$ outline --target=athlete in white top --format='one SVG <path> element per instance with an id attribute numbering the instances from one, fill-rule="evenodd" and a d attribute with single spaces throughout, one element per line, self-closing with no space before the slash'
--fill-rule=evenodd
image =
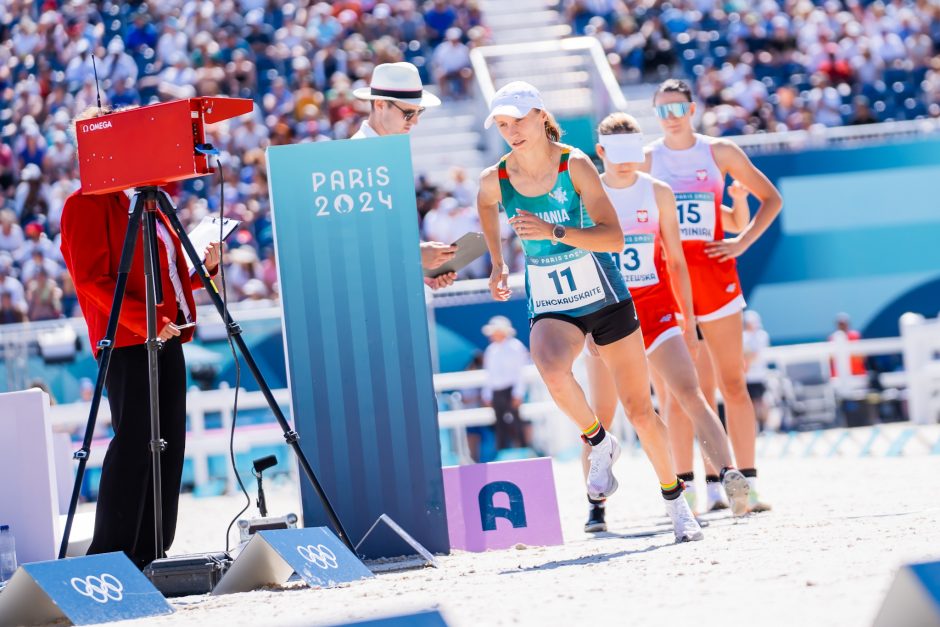
<path id="1" fill-rule="evenodd" d="M 648 149 L 643 169 L 670 184 L 676 196 L 683 247 L 692 282 L 694 311 L 714 368 L 727 411 L 728 429 L 737 463 L 751 484 L 751 510 L 767 508 L 757 500 L 755 459 L 756 425 L 754 409 L 746 389 L 742 343 L 742 311 L 744 304 L 735 262 L 767 229 L 781 210 L 782 199 L 777 189 L 753 164 L 737 145 L 727 140 L 704 137 L 695 133 L 691 124 L 695 109 L 689 87 L 681 81 L 670 79 L 662 84 L 654 97 L 654 106 L 665 136 Z M 721 207 L 725 178 L 729 174 L 740 182 L 762 202 L 754 217 L 735 238 L 724 238 Z M 678 461 L 680 472 L 692 471 L 692 427 L 689 421 L 675 420 L 669 434 L 685 452 Z"/>
<path id="2" fill-rule="evenodd" d="M 658 399 L 664 399 L 667 385 L 694 422 L 706 456 L 721 472 L 721 480 L 733 502 L 735 515 L 746 514 L 749 488 L 746 478 L 734 468 L 731 450 L 719 419 L 708 405 L 701 391 L 690 351 L 698 351 L 691 286 L 680 239 L 675 197 L 669 186 L 638 170 L 643 162 L 642 135 L 635 119 L 623 112 L 606 116 L 599 126 L 597 152 L 604 162 L 603 186 L 617 213 L 624 236 L 624 249 L 617 261 L 635 302 Z M 612 424 L 617 404 L 615 384 L 604 363 L 590 350 L 586 361 L 594 411 L 607 429 Z M 586 531 L 605 531 L 603 504 L 588 497 L 592 505 Z M 684 330 L 676 321 L 680 308 L 673 293 L 679 293 L 684 319 Z"/>

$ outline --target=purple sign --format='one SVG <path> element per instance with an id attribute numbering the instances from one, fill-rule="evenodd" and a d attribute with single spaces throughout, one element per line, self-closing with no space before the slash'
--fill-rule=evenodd
<path id="1" fill-rule="evenodd" d="M 553 475 L 551 458 L 538 459 L 447 467 L 443 469 L 448 528 L 452 548 L 475 552 L 508 548 L 520 543 L 532 546 L 546 546 L 564 544 Z"/>

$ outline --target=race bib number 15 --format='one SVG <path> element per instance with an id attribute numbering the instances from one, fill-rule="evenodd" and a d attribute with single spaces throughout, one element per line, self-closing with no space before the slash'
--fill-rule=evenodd
<path id="1" fill-rule="evenodd" d="M 708 241 L 714 241 L 716 213 L 714 194 L 710 192 L 685 192 L 676 194 L 677 208 L 681 239 L 685 241 L 697 240 Z"/>

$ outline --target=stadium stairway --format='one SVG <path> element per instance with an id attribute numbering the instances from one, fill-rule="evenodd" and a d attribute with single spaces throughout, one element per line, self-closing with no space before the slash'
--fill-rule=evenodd
<path id="1" fill-rule="evenodd" d="M 482 105 L 476 99 L 460 100 L 445 100 L 441 106 L 430 108 L 422 115 L 418 124 L 411 132 L 412 160 L 415 176 L 423 174 L 433 183 L 440 184 L 447 182 L 451 168 L 458 166 L 464 168 L 474 178 L 485 165 L 485 154 L 480 150 L 482 127 Z"/>
<path id="2" fill-rule="evenodd" d="M 472 178 L 487 165 L 489 159 L 483 149 L 485 145 L 482 124 L 485 114 L 485 104 L 474 83 L 472 98 L 465 100 L 446 100 L 441 107 L 429 109 L 411 134 L 413 161 L 416 176 L 424 173 L 432 183 L 443 183 L 448 180 L 450 171 L 455 166 L 464 167 Z M 481 7 L 485 21 L 491 32 L 493 44 L 507 44 L 556 39 L 569 35 L 571 29 L 553 7 L 555 3 L 551 0 L 482 0 Z M 578 67 L 569 60 L 547 62 L 536 59 L 527 59 L 496 67 L 493 76 L 498 86 L 513 79 L 526 78 L 542 89 L 547 89 L 553 94 L 547 98 L 548 107 L 563 108 L 575 96 L 582 101 L 589 96 L 589 91 L 577 85 Z M 567 87 L 559 91 L 554 88 L 561 82 Z M 558 72 L 563 68 L 567 68 L 566 72 Z"/>

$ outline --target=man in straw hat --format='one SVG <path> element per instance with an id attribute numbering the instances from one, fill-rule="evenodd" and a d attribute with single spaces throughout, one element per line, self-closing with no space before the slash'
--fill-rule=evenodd
<path id="1" fill-rule="evenodd" d="M 369 86 L 354 90 L 354 97 L 370 101 L 371 113 L 351 139 L 359 139 L 408 133 L 417 125 L 419 117 L 429 107 L 438 106 L 442 103 L 438 97 L 424 90 L 418 70 L 413 64 L 405 62 L 381 64 L 375 67 Z M 437 242 L 422 242 L 421 247 L 422 266 L 428 269 L 438 268 L 452 258 L 456 252 L 456 247 Z M 425 282 L 434 289 L 452 284 L 456 278 L 456 273 L 447 273 L 431 279 L 426 277 Z"/>
<path id="2" fill-rule="evenodd" d="M 523 343 L 515 337 L 516 332 L 511 322 L 507 317 L 499 315 L 491 318 L 487 324 L 482 327 L 482 332 L 491 341 L 484 353 L 483 366 L 487 376 L 486 384 L 483 390 L 483 400 L 492 406 L 496 417 L 495 430 L 497 449 L 528 446 L 524 425 L 519 413 L 525 391 L 524 381 L 522 375 L 523 367 L 530 362 L 528 351 Z"/>

